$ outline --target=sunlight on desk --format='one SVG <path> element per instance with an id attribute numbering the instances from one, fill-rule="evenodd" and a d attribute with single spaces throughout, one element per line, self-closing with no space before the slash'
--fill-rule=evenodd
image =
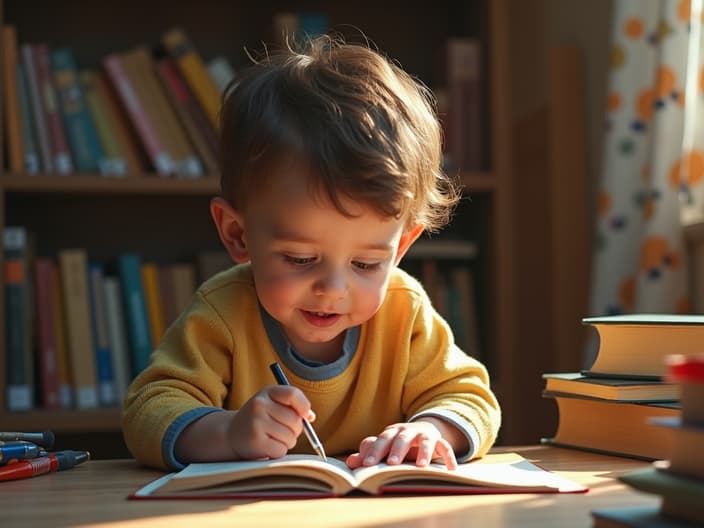
<path id="1" fill-rule="evenodd" d="M 0 483 L 0 506 L 3 527 L 42 528 L 48 526 L 55 528 L 155 528 L 282 527 L 304 526 L 308 528 L 328 527 L 357 528 L 407 527 L 414 528 L 504 527 L 519 526 L 523 528 L 568 527 L 590 528 L 592 523 L 589 511 L 594 509 L 616 506 L 656 505 L 658 498 L 635 492 L 615 479 L 618 474 L 647 464 L 640 461 L 543 446 L 506 448 L 547 469 L 590 487 L 590 492 L 571 494 L 525 494 L 367 497 L 361 496 L 321 499 L 281 500 L 126 500 L 129 494 L 163 473 L 139 467 L 133 460 L 93 461 L 71 470 L 18 481 Z"/>

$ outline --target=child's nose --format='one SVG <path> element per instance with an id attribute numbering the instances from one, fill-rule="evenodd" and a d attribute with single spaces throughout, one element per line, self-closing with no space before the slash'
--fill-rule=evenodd
<path id="1" fill-rule="evenodd" d="M 325 267 L 317 278 L 314 287 L 315 295 L 326 295 L 336 297 L 342 297 L 347 291 L 347 279 L 344 271 L 335 267 Z"/>

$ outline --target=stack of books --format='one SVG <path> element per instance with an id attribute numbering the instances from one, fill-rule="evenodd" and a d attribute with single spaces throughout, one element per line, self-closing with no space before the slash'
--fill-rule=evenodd
<path id="1" fill-rule="evenodd" d="M 648 467 L 630 472 L 619 477 L 621 481 L 637 490 L 661 496 L 660 506 L 646 507 L 613 508 L 593 511 L 594 527 L 614 527 L 618 526 L 639 527 L 660 526 L 691 527 L 704 525 L 704 453 L 701 448 L 704 444 L 704 354 L 693 356 L 673 355 L 669 361 L 670 369 L 670 379 L 681 386 L 682 415 L 678 418 L 652 419 L 654 425 L 663 429 L 673 438 L 668 460 L 655 461 Z"/>
<path id="2" fill-rule="evenodd" d="M 679 419 L 681 415 L 680 388 L 678 384 L 664 378 L 667 368 L 665 359 L 668 354 L 676 353 L 690 356 L 699 352 L 704 338 L 704 315 L 632 314 L 585 318 L 582 322 L 593 327 L 599 335 L 599 346 L 596 358 L 590 369 L 577 373 L 550 373 L 543 376 L 546 382 L 543 396 L 555 399 L 559 415 L 557 430 L 553 437 L 544 439 L 543 443 L 589 450 L 614 455 L 654 460 L 667 458 L 672 450 L 673 438 L 668 431 L 652 422 L 651 418 Z"/>

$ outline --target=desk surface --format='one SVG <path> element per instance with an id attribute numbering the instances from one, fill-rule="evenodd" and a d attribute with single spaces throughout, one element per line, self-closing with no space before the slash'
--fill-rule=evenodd
<path id="1" fill-rule="evenodd" d="M 486 527 L 589 527 L 593 524 L 589 512 L 595 508 L 658 504 L 657 497 L 633 491 L 614 479 L 618 474 L 648 464 L 641 461 L 545 446 L 496 448 L 495 451 L 514 451 L 545 468 L 589 486 L 587 494 L 529 494 L 461 496 L 359 497 L 297 500 L 182 500 L 128 501 L 125 496 L 162 473 L 140 467 L 132 460 L 90 461 L 70 470 L 12 482 L 0 482 L 0 524 L 4 527 L 78 527 L 97 526 L 105 528 L 165 526 L 169 528 L 188 527 L 283 527 L 304 526 L 308 528 L 389 527 L 399 526 L 420 528 L 481 526 Z"/>

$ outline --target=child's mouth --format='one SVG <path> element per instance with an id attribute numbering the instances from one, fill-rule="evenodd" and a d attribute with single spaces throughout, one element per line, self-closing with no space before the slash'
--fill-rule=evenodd
<path id="1" fill-rule="evenodd" d="M 315 326 L 322 327 L 326 327 L 330 326 L 336 322 L 339 318 L 341 314 L 325 312 L 321 312 L 302 310 L 302 313 L 305 319 L 311 324 Z"/>

